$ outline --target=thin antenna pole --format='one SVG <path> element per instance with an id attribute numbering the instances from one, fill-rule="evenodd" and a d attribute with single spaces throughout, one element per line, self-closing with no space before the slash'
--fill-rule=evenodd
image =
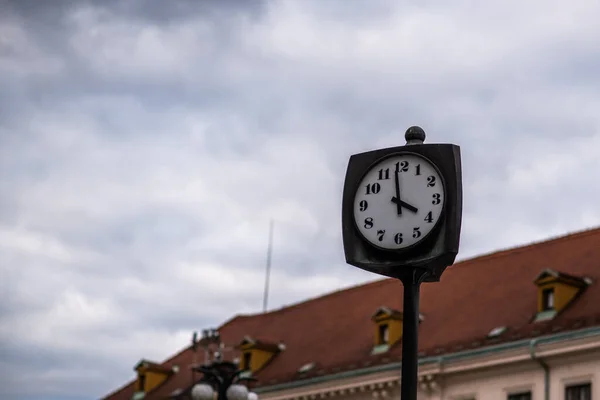
<path id="1" fill-rule="evenodd" d="M 274 224 L 271 218 L 269 229 L 269 237 L 267 253 L 266 268 L 266 272 L 264 292 L 263 303 L 263 312 L 267 312 L 268 298 L 270 278 L 271 263 L 272 253 L 273 229 Z"/>

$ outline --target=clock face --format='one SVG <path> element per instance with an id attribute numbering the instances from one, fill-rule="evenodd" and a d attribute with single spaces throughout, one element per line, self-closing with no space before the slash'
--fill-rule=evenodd
<path id="1" fill-rule="evenodd" d="M 445 202 L 445 191 L 443 179 L 435 166 L 425 158 L 412 153 L 397 153 L 383 159 L 370 168 L 361 181 L 354 198 L 354 219 L 358 230 L 366 240 L 376 247 L 387 250 L 403 250 L 413 246 L 425 239 L 441 218 Z"/>

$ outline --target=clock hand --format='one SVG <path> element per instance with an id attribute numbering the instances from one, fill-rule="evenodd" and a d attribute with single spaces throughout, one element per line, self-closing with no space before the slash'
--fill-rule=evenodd
<path id="1" fill-rule="evenodd" d="M 396 204 L 400 207 L 404 207 L 413 212 L 416 213 L 418 212 L 418 208 L 415 207 L 401 200 L 397 200 L 399 199 L 396 197 L 392 197 L 391 201 Z"/>
<path id="2" fill-rule="evenodd" d="M 400 195 L 399 178 L 399 172 L 397 169 L 395 172 L 395 198 L 400 199 Z M 402 215 L 402 206 L 400 202 L 396 202 L 397 208 L 397 213 L 398 215 Z M 394 202 L 394 196 L 391 201 Z"/>

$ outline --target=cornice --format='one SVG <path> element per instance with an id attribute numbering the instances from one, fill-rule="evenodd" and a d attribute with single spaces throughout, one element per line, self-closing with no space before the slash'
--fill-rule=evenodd
<path id="1" fill-rule="evenodd" d="M 398 376 L 386 376 L 388 377 L 375 378 L 365 381 L 332 386 L 325 388 L 321 388 L 276 396 L 269 396 L 268 400 L 312 400 L 337 397 L 349 394 L 362 393 L 371 393 L 374 398 L 385 398 L 391 389 L 400 385 L 400 381 Z"/>

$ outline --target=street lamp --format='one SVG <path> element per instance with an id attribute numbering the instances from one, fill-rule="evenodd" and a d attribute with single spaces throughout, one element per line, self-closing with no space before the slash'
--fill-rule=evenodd
<path id="1" fill-rule="evenodd" d="M 198 342 L 197 333 L 194 332 L 192 343 L 192 349 L 196 353 L 198 344 L 202 344 L 208 354 L 210 345 L 216 345 L 219 350 L 214 353 L 215 358 L 212 363 L 193 368 L 193 370 L 203 374 L 202 378 L 192 386 L 188 393 L 192 400 L 258 400 L 257 394 L 249 391 L 243 382 L 254 381 L 257 379 L 250 377 L 242 377 L 242 370 L 239 370 L 237 364 L 232 362 L 222 360 L 222 354 L 223 344 L 218 330 L 214 329 L 207 329 L 202 331 L 202 338 Z"/>
<path id="2" fill-rule="evenodd" d="M 249 391 L 247 387 L 241 382 L 254 380 L 253 378 L 247 377 L 241 377 L 242 370 L 239 370 L 236 364 L 226 361 L 216 361 L 211 364 L 194 368 L 194 370 L 203 373 L 203 378 L 193 386 L 190 393 L 192 400 L 258 400 L 257 394 Z"/>

